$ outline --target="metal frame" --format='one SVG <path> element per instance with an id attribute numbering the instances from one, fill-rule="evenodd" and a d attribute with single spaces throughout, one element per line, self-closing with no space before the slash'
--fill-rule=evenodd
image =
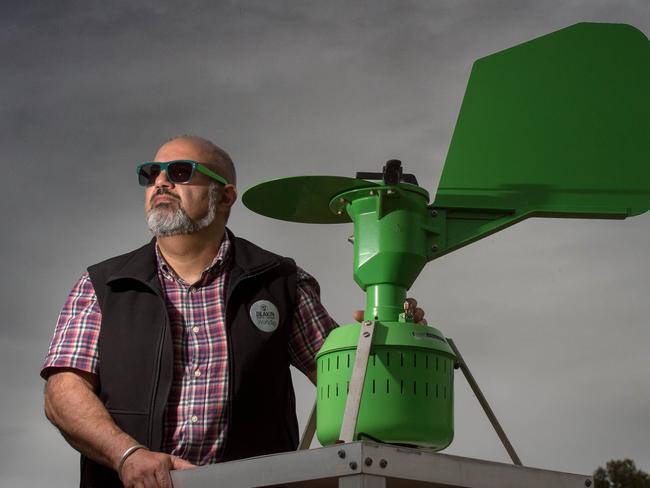
<path id="1" fill-rule="evenodd" d="M 448 343 L 456 355 L 458 365 L 465 377 L 469 385 L 479 402 L 494 429 L 511 459 L 514 465 L 523 466 L 520 459 L 496 417 L 487 400 L 483 394 L 478 384 L 470 371 L 468 366 L 465 361 L 454 342 L 451 338 L 447 338 Z"/>
<path id="2" fill-rule="evenodd" d="M 583 488 L 592 486 L 591 478 L 585 475 L 571 474 L 429 452 L 424 450 L 403 448 L 365 441 L 360 441 L 315 449 L 291 452 L 205 466 L 190 470 L 172 471 L 172 477 L 175 488 L 206 488 L 213 487 L 246 488 L 275 486 L 317 488 L 545 488 Z"/>
<path id="3" fill-rule="evenodd" d="M 351 374 L 349 388 L 341 428 L 339 439 L 343 442 L 349 443 L 355 440 L 355 436 L 356 428 L 367 368 L 368 360 L 371 348 L 375 325 L 375 321 L 364 321 L 360 329 L 359 338 L 356 349 L 355 360 Z"/>

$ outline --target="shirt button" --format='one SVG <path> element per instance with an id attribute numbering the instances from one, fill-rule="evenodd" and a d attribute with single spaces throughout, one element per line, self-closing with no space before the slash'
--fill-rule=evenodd
<path id="1" fill-rule="evenodd" d="M 191 420 L 192 423 L 194 423 L 198 422 L 198 417 L 194 415 L 195 416 L 192 416 L 190 420 Z"/>
<path id="2" fill-rule="evenodd" d="M 201 373 L 199 369 L 196 369 L 194 372 L 194 376 L 197 377 L 198 377 L 202 374 Z"/>
<path id="3" fill-rule="evenodd" d="M 191 293 L 195 293 L 196 291 L 196 287 L 192 286 L 190 287 L 189 288 L 189 292 Z"/>
<path id="4" fill-rule="evenodd" d="M 194 326 L 192 329 L 192 332 L 195 333 L 195 334 L 199 332 L 199 328 L 198 326 Z"/>

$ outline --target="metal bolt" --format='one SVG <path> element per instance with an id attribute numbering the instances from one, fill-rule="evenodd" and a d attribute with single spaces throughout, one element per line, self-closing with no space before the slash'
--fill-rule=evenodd
<path id="1" fill-rule="evenodd" d="M 369 326 L 373 323 L 370 321 L 364 321 L 363 324 L 365 326 Z"/>
<path id="2" fill-rule="evenodd" d="M 344 211 L 343 213 L 343 210 L 339 210 L 335 213 L 337 213 L 337 215 L 343 215 Z"/>
<path id="3" fill-rule="evenodd" d="M 437 210 L 433 209 L 435 210 L 431 210 L 431 216 L 433 217 L 437 217 L 438 214 Z"/>
<path id="4" fill-rule="evenodd" d="M 349 463 L 349 465 L 352 470 L 356 470 L 357 468 L 357 463 L 353 461 Z"/>
<path id="5" fill-rule="evenodd" d="M 346 204 L 350 202 L 348 200 L 344 198 L 340 198 L 339 201 L 342 204 Z"/>
<path id="6" fill-rule="evenodd" d="M 387 464 L 387 460 L 383 459 L 381 459 L 379 464 L 381 468 L 386 468 L 388 463 Z"/>
<path id="7" fill-rule="evenodd" d="M 363 332 L 363 337 L 367 337 L 366 338 L 370 336 L 370 333 L 366 331 L 367 332 Z"/>
<path id="8" fill-rule="evenodd" d="M 391 189 L 388 189 L 387 191 L 387 195 L 392 195 L 396 193 L 395 190 Z"/>
<path id="9" fill-rule="evenodd" d="M 346 456 L 346 452 L 342 449 L 337 452 L 339 458 L 344 459 Z"/>
<path id="10" fill-rule="evenodd" d="M 433 251 L 434 253 L 438 251 L 438 245 L 436 245 L 434 244 L 431 249 L 432 249 L 432 253 Z"/>
<path id="11" fill-rule="evenodd" d="M 373 196 L 377 193 L 373 190 L 370 190 L 369 193 L 370 196 Z"/>
<path id="12" fill-rule="evenodd" d="M 585 479 L 585 486 L 588 488 L 590 487 L 592 483 L 591 479 L 587 479 L 586 481 Z"/>
<path id="13" fill-rule="evenodd" d="M 372 458 L 368 457 L 366 457 L 364 462 L 366 466 L 371 466 L 373 462 Z"/>

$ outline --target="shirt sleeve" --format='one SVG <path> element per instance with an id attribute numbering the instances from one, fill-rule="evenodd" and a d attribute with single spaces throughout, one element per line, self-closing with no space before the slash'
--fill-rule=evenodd
<path id="1" fill-rule="evenodd" d="M 320 301 L 320 288 L 316 280 L 298 266 L 297 292 L 296 301 L 297 301 L 293 327 L 289 341 L 289 351 L 292 364 L 306 375 L 316 370 L 315 356 L 329 333 L 338 325 L 330 316 Z"/>
<path id="2" fill-rule="evenodd" d="M 52 372 L 52 368 L 72 368 L 95 374 L 98 374 L 98 341 L 101 322 L 101 312 L 93 285 L 87 272 L 84 272 L 71 291 L 60 313 L 52 340 L 41 371 L 41 375 L 45 380 Z"/>

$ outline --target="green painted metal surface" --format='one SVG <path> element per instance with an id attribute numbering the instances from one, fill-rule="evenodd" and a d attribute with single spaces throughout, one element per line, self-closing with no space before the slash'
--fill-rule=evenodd
<path id="1" fill-rule="evenodd" d="M 386 322 L 376 324 L 371 353 L 368 364 L 357 424 L 357 438 L 363 438 L 364 434 L 386 442 L 417 445 L 439 450 L 449 445 L 453 437 L 453 374 L 455 357 L 439 330 L 424 325 Z M 360 327 L 358 323 L 335 328 L 317 355 L 317 436 L 322 445 L 334 444 L 339 438 L 342 420 Z"/>
<path id="2" fill-rule="evenodd" d="M 350 217 L 344 212 L 340 214 L 334 213 L 329 209 L 329 201 L 338 194 L 349 190 L 377 186 L 376 183 L 360 179 L 337 176 L 299 176 L 278 179 L 262 183 L 247 190 L 242 197 L 243 203 L 250 209 L 264 216 L 282 220 L 304 223 L 315 223 L 326 224 L 351 222 Z"/>
<path id="3" fill-rule="evenodd" d="M 650 208 L 650 42 L 640 31 L 628 25 L 582 23 L 477 60 L 473 67 L 433 206 L 446 212 L 447 237 L 440 245 L 442 255 L 530 216 L 620 218 L 641 214 Z"/>
<path id="4" fill-rule="evenodd" d="M 366 320 L 385 320 L 396 321 L 403 308 L 406 293 L 428 260 L 429 254 L 433 239 L 433 233 L 427 231 L 428 227 L 429 213 L 426 207 L 429 199 L 426 191 L 414 185 L 402 184 L 394 187 L 381 185 L 344 192 L 335 196 L 330 203 L 330 208 L 333 214 L 344 213 L 351 216 L 354 223 L 354 258 L 353 275 L 356 282 L 367 294 Z"/>

